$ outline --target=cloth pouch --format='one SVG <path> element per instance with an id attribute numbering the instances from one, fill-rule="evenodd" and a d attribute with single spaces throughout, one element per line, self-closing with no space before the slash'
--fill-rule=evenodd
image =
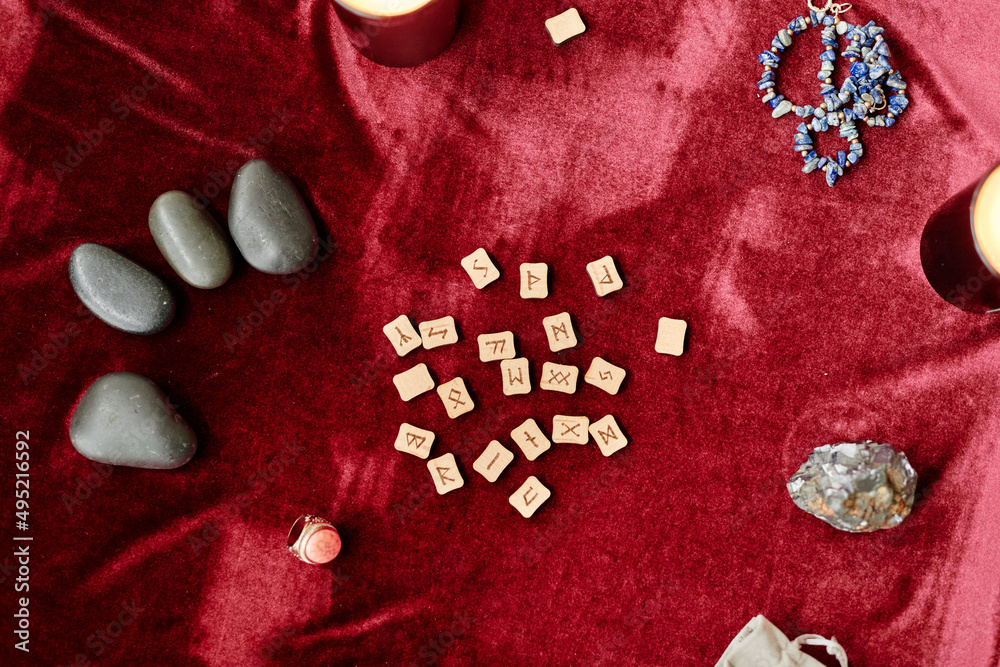
<path id="1" fill-rule="evenodd" d="M 732 641 L 715 667 L 825 667 L 822 663 L 801 651 L 800 647 L 806 645 L 825 646 L 828 653 L 836 657 L 842 667 L 848 667 L 848 660 L 845 652 L 835 638 L 828 640 L 818 635 L 803 635 L 791 641 L 761 614 L 751 620 Z"/>

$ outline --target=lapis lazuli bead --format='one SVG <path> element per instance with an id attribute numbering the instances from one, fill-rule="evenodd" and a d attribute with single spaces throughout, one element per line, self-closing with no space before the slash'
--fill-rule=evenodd
<path id="1" fill-rule="evenodd" d="M 836 52 L 831 49 L 827 49 L 822 52 L 818 58 L 822 61 L 832 61 L 836 60 Z"/>
<path id="2" fill-rule="evenodd" d="M 906 84 L 898 72 L 891 72 L 886 81 L 886 85 L 894 89 L 901 90 L 906 88 Z"/>
<path id="3" fill-rule="evenodd" d="M 852 152 L 847 155 L 846 160 L 851 164 L 855 164 L 859 161 L 860 157 L 857 153 Z"/>
<path id="4" fill-rule="evenodd" d="M 829 16 L 824 17 L 822 21 L 823 25 L 832 26 L 834 25 L 836 21 L 833 16 Z"/>
<path id="5" fill-rule="evenodd" d="M 805 165 L 802 169 L 803 172 L 807 174 L 812 172 L 816 170 L 818 166 L 818 160 L 814 158 L 815 159 L 808 160 Z"/>
<path id="6" fill-rule="evenodd" d="M 808 128 L 805 123 L 800 123 L 797 128 L 797 133 L 799 134 L 803 134 L 803 135 L 808 133 Z"/>
<path id="7" fill-rule="evenodd" d="M 840 167 L 846 166 L 847 160 L 846 152 L 843 150 L 839 150 L 837 154 L 837 161 Z"/>
<path id="8" fill-rule="evenodd" d="M 818 118 L 814 117 L 812 121 L 812 129 L 817 132 L 823 132 L 829 129 L 828 121 L 824 118 Z"/>
<path id="9" fill-rule="evenodd" d="M 824 97 L 831 94 L 835 93 L 837 89 L 833 85 L 829 84 L 824 84 L 821 88 L 820 94 Z"/>
<path id="10" fill-rule="evenodd" d="M 860 155 L 863 153 L 863 147 L 861 143 L 852 143 L 850 149 L 851 153 L 856 153 Z"/>
<path id="11" fill-rule="evenodd" d="M 818 159 L 817 154 L 814 149 L 805 156 L 805 160 L 808 161 L 814 159 Z"/>
<path id="12" fill-rule="evenodd" d="M 828 162 L 828 158 L 824 157 L 823 157 L 818 160 L 817 168 L 818 168 L 822 169 Z"/>
<path id="13" fill-rule="evenodd" d="M 775 54 L 769 51 L 759 54 L 758 59 L 761 65 L 775 67 L 778 65 L 779 59 Z"/>
<path id="14" fill-rule="evenodd" d="M 885 122 L 885 127 L 890 127 L 896 122 L 896 118 L 886 117 Z"/>
<path id="15" fill-rule="evenodd" d="M 833 187 L 837 179 L 838 175 L 834 167 L 833 163 L 828 163 L 826 170 L 826 181 L 829 187 Z"/>
<path id="16" fill-rule="evenodd" d="M 844 115 L 845 120 L 852 120 L 856 117 L 853 109 L 849 108 L 845 108 L 842 112 Z"/>
<path id="17" fill-rule="evenodd" d="M 773 110 L 785 99 L 784 96 L 779 94 L 768 102 L 768 103 Z"/>
<path id="18" fill-rule="evenodd" d="M 841 87 L 841 92 L 848 92 L 852 93 L 857 92 L 857 85 L 855 77 L 847 77 L 843 83 Z"/>
<path id="19" fill-rule="evenodd" d="M 780 51 L 784 51 L 785 47 L 781 42 L 777 36 L 772 40 L 772 42 L 771 46 L 776 48 Z"/>
<path id="20" fill-rule="evenodd" d="M 856 62 L 851 65 L 850 72 L 851 76 L 856 77 L 862 77 L 867 73 L 868 69 L 864 63 L 860 62 Z"/>
<path id="21" fill-rule="evenodd" d="M 888 70 L 880 65 L 876 64 L 869 72 L 869 77 L 872 81 L 879 79 L 886 74 L 887 74 Z"/>

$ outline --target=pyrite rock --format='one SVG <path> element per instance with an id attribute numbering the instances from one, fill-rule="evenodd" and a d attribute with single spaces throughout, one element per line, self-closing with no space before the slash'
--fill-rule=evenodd
<path id="1" fill-rule="evenodd" d="M 792 499 L 798 507 L 840 530 L 851 532 L 871 532 L 896 526 L 909 514 L 913 504 L 917 480 L 917 475 L 904 454 L 895 451 L 892 445 L 866 441 L 858 443 L 842 443 L 818 447 L 810 455 L 808 459 L 786 484 Z"/>

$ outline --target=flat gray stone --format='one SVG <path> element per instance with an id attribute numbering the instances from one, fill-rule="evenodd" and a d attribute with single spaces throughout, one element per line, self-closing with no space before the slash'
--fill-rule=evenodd
<path id="1" fill-rule="evenodd" d="M 174 409 L 161 389 L 146 377 L 126 372 L 114 372 L 101 377 L 88 388 L 72 416 L 69 429 L 71 443 L 80 454 L 91 460 L 107 464 L 149 469 L 174 469 L 187 463 L 194 455 L 197 445 L 196 437 L 192 429 Z"/>
<path id="2" fill-rule="evenodd" d="M 223 285 L 231 276 L 233 269 L 233 255 L 229 244 L 222 230 L 209 214 L 198 206 L 193 197 L 182 191 L 169 191 L 159 196 L 150 208 L 149 217 L 149 227 L 155 243 L 168 263 L 186 283 L 201 289 L 211 289 Z"/>
<path id="3" fill-rule="evenodd" d="M 787 29 L 783 29 L 778 32 L 778 38 L 780 42 L 783 46 L 787 47 L 791 46 L 792 42 L 791 35 Z"/>
<path id="4" fill-rule="evenodd" d="M 69 260 L 69 275 L 74 291 L 88 309 L 108 325 L 126 332 L 140 334 L 152 334 L 163 330 L 171 321 L 175 312 L 176 304 L 173 296 L 164 282 L 144 268 L 112 250 L 94 243 L 83 243 L 74 250 Z"/>
<path id="5" fill-rule="evenodd" d="M 231 193 L 229 212 L 229 229 L 238 249 L 250 265 L 260 271 L 273 274 L 290 274 L 302 270 L 315 258 L 318 248 L 318 234 L 313 220 L 299 192 L 287 177 L 264 160 L 256 159 L 244 164 L 235 177 Z"/>

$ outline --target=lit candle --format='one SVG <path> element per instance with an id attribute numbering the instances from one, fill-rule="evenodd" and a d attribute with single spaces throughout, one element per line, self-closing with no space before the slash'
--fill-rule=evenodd
<path id="1" fill-rule="evenodd" d="M 351 42 L 363 55 L 379 64 L 400 67 L 417 65 L 427 61 L 441 53 L 451 40 L 456 30 L 460 0 L 334 0 L 333 6 L 348 32 Z"/>
<path id="2" fill-rule="evenodd" d="M 997 168 L 982 181 L 972 203 L 973 229 L 975 240 L 982 257 L 995 274 L 1000 274 L 1000 168 Z"/>
<path id="3" fill-rule="evenodd" d="M 936 292 L 952 304 L 970 312 L 1000 312 L 1000 164 L 979 181 L 972 184 L 945 202 L 930 218 L 924 230 L 921 241 L 921 260 L 926 277 Z"/>

